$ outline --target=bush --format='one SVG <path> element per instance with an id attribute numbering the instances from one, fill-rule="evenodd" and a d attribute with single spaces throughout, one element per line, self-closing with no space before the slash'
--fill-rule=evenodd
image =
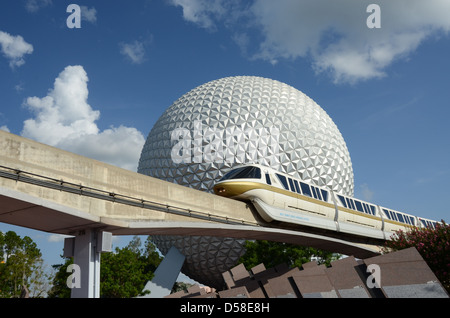
<path id="1" fill-rule="evenodd" d="M 415 247 L 447 291 L 450 291 L 450 227 L 442 219 L 442 223 L 438 223 L 435 229 L 423 228 L 413 228 L 408 231 L 397 230 L 391 241 L 387 241 L 382 251 L 384 254 L 392 251 L 399 250 L 411 247 Z"/>

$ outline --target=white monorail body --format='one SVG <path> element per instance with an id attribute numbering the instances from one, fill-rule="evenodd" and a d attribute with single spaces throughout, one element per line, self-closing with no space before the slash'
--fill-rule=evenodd
<path id="1" fill-rule="evenodd" d="M 337 193 L 328 189 L 316 186 L 270 168 L 259 165 L 254 164 L 237 167 L 231 170 L 220 179 L 214 186 L 214 192 L 218 195 L 251 202 L 264 220 L 268 222 L 277 221 L 296 224 L 355 235 L 385 240 L 390 238 L 395 230 L 406 230 L 413 227 L 435 227 L 437 222 L 390 209 L 378 205 Z"/>

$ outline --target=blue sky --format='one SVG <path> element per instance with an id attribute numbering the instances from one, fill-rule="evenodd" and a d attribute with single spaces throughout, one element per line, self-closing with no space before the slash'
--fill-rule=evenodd
<path id="1" fill-rule="evenodd" d="M 391 208 L 436 220 L 449 219 L 448 195 L 450 118 L 450 36 L 450 2 L 434 0 L 309 1 L 165 0 L 91 0 L 3 0 L 0 5 L 0 127 L 14 133 L 130 169 L 135 169 L 143 143 L 158 117 L 181 95 L 203 83 L 226 76 L 249 75 L 268 77 L 291 85 L 315 100 L 334 120 L 346 141 L 352 160 L 355 179 L 355 196 Z M 50 234 L 13 228 L 22 235 L 31 235 L 51 264 L 59 261 L 63 242 Z M 71 2 L 81 6 L 81 28 L 68 28 L 66 21 L 70 14 L 66 10 Z M 368 28 L 366 21 L 371 13 L 365 11 L 371 2 L 380 6 L 381 28 Z M 115 241 L 117 245 L 125 244 L 127 240 L 122 238 Z M 1 232 L 12 228 L 0 223 Z"/>

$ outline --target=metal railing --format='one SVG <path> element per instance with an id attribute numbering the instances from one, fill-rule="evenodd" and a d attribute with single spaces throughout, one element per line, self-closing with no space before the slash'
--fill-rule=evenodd
<path id="1" fill-rule="evenodd" d="M 193 218 L 214 222 L 237 225 L 245 225 L 260 226 L 257 222 L 246 221 L 241 219 L 226 217 L 173 205 L 166 204 L 134 197 L 91 187 L 41 175 L 6 166 L 0 165 L 0 177 L 52 189 L 88 197 L 131 206 Z"/>

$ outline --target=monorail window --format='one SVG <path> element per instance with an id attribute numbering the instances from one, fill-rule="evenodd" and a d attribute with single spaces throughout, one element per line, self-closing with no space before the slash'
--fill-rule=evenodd
<path id="1" fill-rule="evenodd" d="M 356 207 L 357 211 L 362 212 L 364 212 L 363 207 L 360 201 L 356 200 L 354 200 Z"/>
<path id="2" fill-rule="evenodd" d="M 370 209 L 369 211 L 369 207 L 366 203 L 362 203 L 363 207 L 365 213 L 370 214 L 371 214 Z"/>
<path id="3" fill-rule="evenodd" d="M 321 189 L 322 197 L 325 202 L 328 202 L 328 191 Z"/>
<path id="4" fill-rule="evenodd" d="M 290 190 L 289 189 L 286 177 L 279 174 L 276 174 L 278 178 L 286 190 Z"/>
<path id="5" fill-rule="evenodd" d="M 270 185 L 271 185 L 271 180 L 269 174 L 266 173 L 265 175 L 266 181 L 267 184 Z"/>
<path id="6" fill-rule="evenodd" d="M 405 215 L 404 217 L 406 221 L 406 223 L 411 224 L 409 225 L 414 225 L 414 218 L 410 216 Z"/>
<path id="7" fill-rule="evenodd" d="M 312 197 L 311 191 L 309 185 L 302 182 L 300 182 L 300 184 L 302 191 L 303 195 L 307 196 Z"/>
<path id="8" fill-rule="evenodd" d="M 397 216 L 394 212 L 390 211 L 392 219 L 396 221 L 398 221 Z"/>
<path id="9" fill-rule="evenodd" d="M 316 193 L 316 188 L 313 186 L 311 186 L 311 191 L 313 195 L 314 198 L 318 199 L 317 192 Z"/>
<path id="10" fill-rule="evenodd" d="M 295 192 L 294 184 L 292 179 L 290 178 L 288 178 L 291 191 L 294 192 Z"/>
<path id="11" fill-rule="evenodd" d="M 295 188 L 296 188 L 296 192 L 300 194 L 301 192 L 300 193 L 300 188 L 297 180 L 294 180 Z"/>
<path id="12" fill-rule="evenodd" d="M 390 213 L 391 220 L 393 220 L 397 221 L 396 215 L 391 211 L 388 210 L 389 215 Z"/>
<path id="13" fill-rule="evenodd" d="M 345 198 L 343 196 L 339 195 L 338 196 L 338 197 L 340 200 L 342 204 L 345 208 L 347 208 L 347 204 Z"/>
<path id="14" fill-rule="evenodd" d="M 374 209 L 371 208 L 375 208 L 374 207 L 366 203 L 365 202 L 365 207 L 366 209 L 368 214 L 376 215 L 375 214 L 375 213 Z"/>
<path id="15" fill-rule="evenodd" d="M 347 204 L 351 209 L 356 210 L 354 203 L 352 199 L 347 198 Z"/>
<path id="16" fill-rule="evenodd" d="M 388 218 L 388 219 L 412 225 L 414 225 L 414 221 L 413 217 L 410 217 L 401 213 L 392 211 L 385 209 L 383 209 L 383 211 L 386 215 Z M 373 206 L 373 210 L 374 212 L 374 208 Z"/>
<path id="17" fill-rule="evenodd" d="M 352 208 L 351 209 L 353 208 L 350 202 L 351 202 L 349 198 L 346 198 L 346 200 L 348 208 Z"/>
<path id="18" fill-rule="evenodd" d="M 317 192 L 317 191 L 316 187 L 312 186 L 311 187 L 312 193 L 314 198 L 319 199 Z"/>
<path id="19" fill-rule="evenodd" d="M 321 194 L 320 189 L 319 188 L 315 188 L 315 189 L 317 193 L 318 198 L 321 200 L 323 200 Z"/>
<path id="20" fill-rule="evenodd" d="M 251 178 L 260 179 L 261 177 L 261 172 L 260 168 L 251 166 L 247 166 L 249 167 L 244 167 L 233 170 L 224 175 L 220 180 L 221 181 L 230 179 Z"/>
<path id="21" fill-rule="evenodd" d="M 427 221 L 429 220 L 420 219 L 420 220 L 424 226 L 428 228 L 435 229 L 437 222 Z"/>
<path id="22" fill-rule="evenodd" d="M 311 186 L 314 197 L 315 198 L 321 200 L 322 200 L 321 198 L 319 189 L 313 186 Z"/>

